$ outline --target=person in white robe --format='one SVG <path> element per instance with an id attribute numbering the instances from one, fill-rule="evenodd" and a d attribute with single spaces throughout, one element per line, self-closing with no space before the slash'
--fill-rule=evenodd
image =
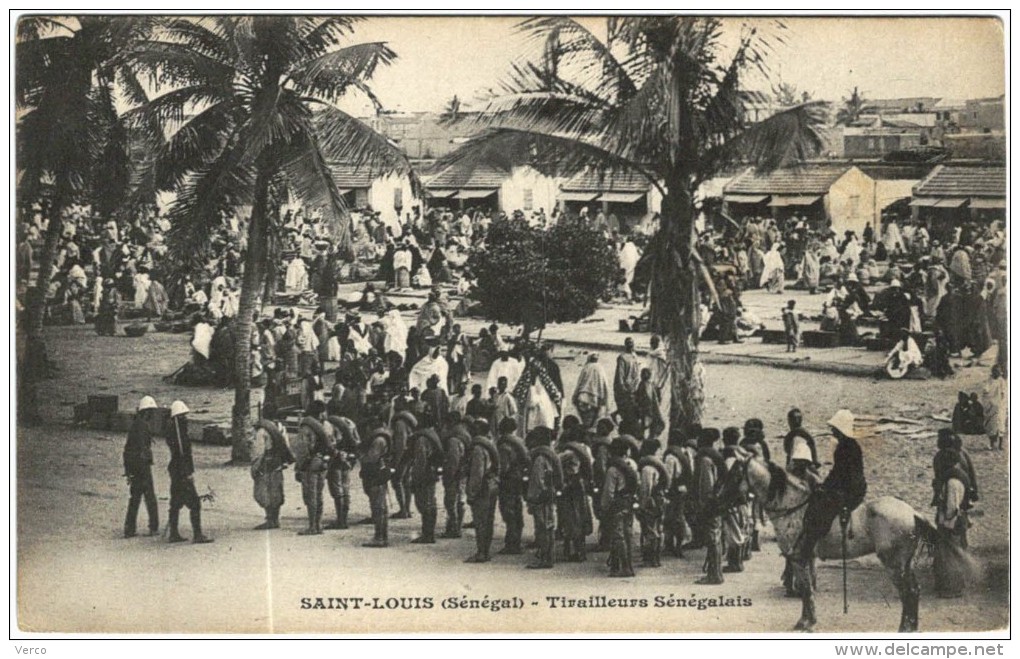
<path id="1" fill-rule="evenodd" d="M 133 280 L 135 292 L 134 299 L 135 308 L 142 308 L 149 294 L 149 288 L 151 281 L 148 272 L 139 272 L 134 275 Z"/>
<path id="2" fill-rule="evenodd" d="M 203 321 L 195 324 L 193 337 L 191 345 L 195 352 L 208 360 L 210 355 L 211 344 L 214 332 L 214 327 Z"/>
<path id="3" fill-rule="evenodd" d="M 507 390 L 512 391 L 523 373 L 524 367 L 524 363 L 519 359 L 506 355 L 497 358 L 493 361 L 486 379 L 486 391 L 497 387 L 497 384 L 500 377 L 507 377 Z"/>
<path id="4" fill-rule="evenodd" d="M 578 413 L 585 428 L 590 428 L 594 426 L 598 419 L 605 415 L 607 406 L 610 386 L 607 376 L 598 361 L 598 353 L 592 353 L 588 358 L 587 362 L 582 368 L 579 375 L 572 401 Z"/>
<path id="5" fill-rule="evenodd" d="M 758 286 L 765 286 L 769 292 L 777 293 L 782 293 L 785 285 L 785 266 L 781 255 L 779 251 L 779 244 L 775 242 L 764 256 L 764 266 Z"/>
<path id="6" fill-rule="evenodd" d="M 446 392 L 449 367 L 447 360 L 442 356 L 440 347 L 436 346 L 431 348 L 428 353 L 413 366 L 408 377 L 408 389 L 416 389 L 420 392 L 424 392 L 429 378 L 433 375 L 439 376 L 439 388 Z"/>
<path id="7" fill-rule="evenodd" d="M 387 353 L 394 352 L 400 355 L 402 359 L 406 356 L 407 347 L 408 327 L 397 309 L 392 309 L 379 318 L 382 323 L 385 330 L 385 335 L 383 344 L 384 352 Z"/>
<path id="8" fill-rule="evenodd" d="M 915 368 L 923 365 L 923 356 L 916 342 L 908 333 L 904 331 L 901 338 L 887 356 L 885 364 L 887 373 L 894 379 L 900 379 Z"/>
<path id="9" fill-rule="evenodd" d="M 891 256 L 896 253 L 902 251 L 903 247 L 903 239 L 898 224 L 894 221 L 887 224 L 883 237 L 883 244 L 888 254 Z"/>
<path id="10" fill-rule="evenodd" d="M 847 244 L 843 252 L 843 261 L 849 261 L 852 269 L 856 267 L 860 259 L 861 247 L 854 235 Z"/>
<path id="11" fill-rule="evenodd" d="M 285 277 L 285 285 L 288 292 L 302 292 L 308 288 L 308 276 L 304 261 L 300 258 L 294 258 L 288 265 Z"/>
<path id="12" fill-rule="evenodd" d="M 640 256 L 640 251 L 628 236 L 618 254 L 620 268 L 624 271 L 624 282 L 622 287 L 628 299 L 633 299 L 633 293 L 631 286 L 634 279 L 636 269 Z"/>

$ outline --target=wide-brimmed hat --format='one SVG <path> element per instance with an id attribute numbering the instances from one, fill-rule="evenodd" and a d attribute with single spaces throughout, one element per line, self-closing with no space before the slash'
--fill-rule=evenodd
<path id="1" fill-rule="evenodd" d="M 846 437 L 855 438 L 855 429 L 854 425 L 855 421 L 853 413 L 846 409 L 841 409 L 836 412 L 828 422 L 830 427 L 838 431 Z"/>

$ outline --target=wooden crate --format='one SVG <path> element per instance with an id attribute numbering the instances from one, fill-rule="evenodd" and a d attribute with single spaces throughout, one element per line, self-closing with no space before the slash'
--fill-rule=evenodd
<path id="1" fill-rule="evenodd" d="M 839 337 L 838 333 L 818 330 L 810 330 L 802 333 L 802 343 L 805 347 L 814 348 L 834 348 L 839 346 Z"/>
<path id="2" fill-rule="evenodd" d="M 119 397 L 115 395 L 89 395 L 87 403 L 91 412 L 91 416 L 112 414 L 117 412 L 119 408 Z"/>

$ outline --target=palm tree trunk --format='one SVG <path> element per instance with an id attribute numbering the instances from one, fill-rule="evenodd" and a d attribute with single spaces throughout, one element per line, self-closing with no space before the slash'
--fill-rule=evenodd
<path id="1" fill-rule="evenodd" d="M 19 419 L 31 423 L 38 422 L 41 418 L 38 407 L 37 383 L 46 377 L 49 366 L 48 352 L 43 330 L 47 296 L 50 282 L 50 274 L 55 261 L 62 228 L 61 217 L 65 198 L 63 186 L 58 183 L 49 211 L 49 222 L 40 256 L 40 262 L 35 285 L 27 291 L 25 325 L 26 335 L 24 354 L 19 356 Z M 58 177 L 59 182 L 64 177 Z"/>
<path id="2" fill-rule="evenodd" d="M 679 185 L 672 185 L 663 199 L 661 233 L 664 240 L 657 241 L 659 252 L 655 261 L 656 266 L 652 282 L 651 310 L 653 328 L 663 336 L 670 365 L 671 394 L 670 417 L 671 428 L 688 432 L 692 424 L 700 424 L 704 405 L 704 384 L 698 359 L 698 344 L 700 325 L 700 297 L 699 292 L 700 266 L 694 255 L 695 238 L 692 195 Z"/>
<path id="3" fill-rule="evenodd" d="M 234 323 L 234 361 L 235 395 L 232 417 L 231 441 L 232 445 L 231 460 L 235 463 L 249 463 L 252 458 L 253 444 L 251 414 L 251 380 L 250 361 L 252 322 L 253 313 L 258 309 L 258 298 L 263 289 L 267 247 L 267 218 L 269 183 L 272 173 L 264 170 L 259 173 L 256 183 L 255 196 L 249 228 L 247 253 L 238 310 Z"/>

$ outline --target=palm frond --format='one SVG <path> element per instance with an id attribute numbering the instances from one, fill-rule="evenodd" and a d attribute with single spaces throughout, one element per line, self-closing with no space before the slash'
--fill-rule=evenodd
<path id="1" fill-rule="evenodd" d="M 396 57 L 396 53 L 383 42 L 374 42 L 354 45 L 328 52 L 301 64 L 290 71 L 289 75 L 300 92 L 304 94 L 318 97 L 331 102 L 338 100 L 345 92 L 357 82 L 371 78 L 378 66 L 390 64 Z"/>
<path id="2" fill-rule="evenodd" d="M 288 150 L 294 154 L 286 160 L 281 169 L 288 184 L 298 197 L 311 207 L 323 209 L 323 215 L 335 243 L 343 253 L 351 253 L 352 236 L 351 219 L 346 205 L 332 177 L 331 171 L 323 155 L 323 151 L 313 128 L 309 123 L 305 130 Z"/>
<path id="3" fill-rule="evenodd" d="M 802 161 L 820 152 L 825 147 L 819 128 L 826 122 L 828 114 L 828 103 L 821 101 L 813 101 L 782 110 L 769 118 L 750 126 L 734 136 L 719 148 L 719 163 L 746 163 L 761 171 L 770 171 L 795 162 Z"/>

